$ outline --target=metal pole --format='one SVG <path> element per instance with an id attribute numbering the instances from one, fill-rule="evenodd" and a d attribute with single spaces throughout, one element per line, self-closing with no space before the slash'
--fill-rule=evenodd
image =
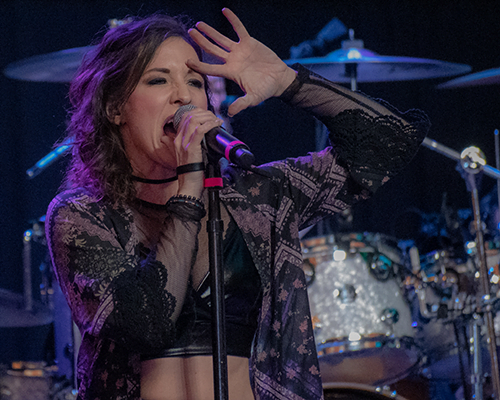
<path id="1" fill-rule="evenodd" d="M 31 264 L 31 241 L 33 233 L 31 229 L 24 232 L 23 243 L 23 290 L 24 310 L 31 312 L 33 309 L 33 304 Z"/>
<path id="2" fill-rule="evenodd" d="M 214 399 L 219 400 L 228 400 L 228 379 L 225 323 L 224 294 L 223 255 L 222 239 L 224 226 L 221 217 L 219 191 L 222 187 L 222 178 L 220 178 L 220 169 L 217 161 L 208 162 L 206 173 L 207 178 L 205 186 L 208 187 L 209 201 L 209 215 L 207 223 L 207 228 L 209 239 L 209 255 L 211 282 L 212 328 L 214 395 Z"/>
<path id="3" fill-rule="evenodd" d="M 499 130 L 495 129 L 494 133 L 495 143 L 495 148 L 496 168 L 500 170 L 500 149 Z M 497 212 L 499 216 L 500 214 L 500 178 L 497 178 L 497 207 L 498 205 Z M 498 230 L 499 226 L 498 225 L 499 223 L 494 216 L 496 224 L 494 229 Z"/>
<path id="4" fill-rule="evenodd" d="M 479 316 L 475 315 L 473 325 L 473 336 L 472 334 L 473 342 L 472 346 L 473 350 L 473 373 L 471 377 L 471 383 L 474 387 L 474 400 L 481 400 L 483 399 L 482 364 L 481 344 L 480 327 Z"/>
<path id="5" fill-rule="evenodd" d="M 487 333 L 487 343 L 490 356 L 492 381 L 496 400 L 500 399 L 500 375 L 499 371 L 496 341 L 496 337 L 494 329 L 493 313 L 490 303 L 489 305 L 490 295 L 489 282 L 484 243 L 480 213 L 478 191 L 475 182 L 475 175 L 471 173 L 467 173 L 468 179 L 471 190 L 474 216 L 474 222 L 476 233 L 476 245 L 478 253 L 479 268 L 480 280 L 482 296 L 478 305 L 479 311 L 482 312 L 486 323 Z"/>

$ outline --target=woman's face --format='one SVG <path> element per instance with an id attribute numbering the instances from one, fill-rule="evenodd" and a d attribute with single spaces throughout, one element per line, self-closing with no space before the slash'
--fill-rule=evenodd
<path id="1" fill-rule="evenodd" d="M 197 59 L 198 57 L 193 47 L 180 37 L 172 37 L 164 41 L 158 48 L 152 61 L 146 68 L 133 92 L 114 121 L 119 127 L 124 140 L 126 152 L 135 174 L 151 179 L 161 179 L 175 174 L 176 162 L 176 156 L 173 142 L 176 134 L 171 123 L 173 116 L 179 107 L 186 104 L 191 104 L 200 108 L 207 109 L 208 104 L 202 75 L 187 67 L 186 63 L 187 59 Z"/>

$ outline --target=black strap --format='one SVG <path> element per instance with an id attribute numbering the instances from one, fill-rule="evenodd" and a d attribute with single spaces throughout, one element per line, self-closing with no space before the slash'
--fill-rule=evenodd
<path id="1" fill-rule="evenodd" d="M 176 169 L 177 175 L 179 175 L 191 172 L 200 171 L 205 169 L 205 165 L 202 161 L 197 163 L 192 163 L 179 166 Z"/>
<path id="2" fill-rule="evenodd" d="M 157 180 L 155 179 L 149 179 L 140 177 L 133 175 L 132 176 L 133 180 L 144 183 L 153 184 L 160 184 L 172 182 L 178 179 L 178 177 L 176 176 L 169 178 Z"/>

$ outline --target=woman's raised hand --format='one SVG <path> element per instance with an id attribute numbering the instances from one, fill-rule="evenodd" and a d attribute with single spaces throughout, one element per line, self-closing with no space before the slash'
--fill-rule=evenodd
<path id="1" fill-rule="evenodd" d="M 249 35 L 245 27 L 236 15 L 230 10 L 226 8 L 221 11 L 231 24 L 239 39 L 238 43 L 234 42 L 205 23 L 200 21 L 195 28 L 189 31 L 192 38 L 207 52 L 221 59 L 225 63 L 216 65 L 204 63 L 198 60 L 189 60 L 187 66 L 203 74 L 223 77 L 232 80 L 238 84 L 245 94 L 233 102 L 228 109 L 228 114 L 232 116 L 249 107 L 257 105 L 268 98 L 281 95 L 295 78 L 295 71 L 289 67 L 269 48 Z M 209 41 L 203 34 L 213 40 L 216 44 Z"/>

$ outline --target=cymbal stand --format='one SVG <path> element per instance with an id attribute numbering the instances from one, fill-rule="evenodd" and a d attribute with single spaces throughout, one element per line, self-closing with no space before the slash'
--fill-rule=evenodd
<path id="1" fill-rule="evenodd" d="M 353 63 L 347 62 L 345 65 L 345 74 L 350 80 L 350 88 L 353 92 L 357 90 L 358 74 L 358 63 L 355 62 L 357 57 L 359 53 L 358 49 L 364 49 L 364 44 L 362 40 L 358 40 L 354 38 L 354 30 L 349 28 L 349 40 L 342 41 L 342 49 L 349 51 L 348 55 L 352 55 Z"/>
<path id="2" fill-rule="evenodd" d="M 468 182 L 468 186 L 471 193 L 476 237 L 476 245 L 478 253 L 479 271 L 482 296 L 477 305 L 478 312 L 482 314 L 486 323 L 487 335 L 487 343 L 490 356 L 492 380 L 496 399 L 500 399 L 500 380 L 497 351 L 496 340 L 490 294 L 489 282 L 485 251 L 482 225 L 480 212 L 479 199 L 475 176 L 481 169 L 481 165 L 485 164 L 481 151 L 477 148 L 469 148 L 462 151 L 461 164 L 463 168 L 467 173 L 466 176 Z M 474 380 L 475 388 L 481 386 L 481 377 L 476 369 L 479 368 L 475 361 L 474 366 L 475 371 Z M 476 342 L 479 338 L 477 334 L 477 324 L 475 321 L 474 326 L 474 339 Z M 475 393 L 475 398 L 481 400 L 482 392 L 482 387 L 479 393 Z M 475 343 L 474 346 L 479 350 L 479 345 Z"/>
<path id="3" fill-rule="evenodd" d="M 33 235 L 33 230 L 25 230 L 23 237 L 23 251 L 22 255 L 23 267 L 23 294 L 24 308 L 26 311 L 33 312 L 33 295 L 32 291 L 31 256 L 31 243 Z"/>
<path id="4" fill-rule="evenodd" d="M 475 175 L 482 171 L 487 175 L 500 180 L 500 171 L 494 168 L 487 166 L 481 151 L 475 147 L 470 147 L 462 151 L 461 154 L 431 139 L 426 138 L 423 142 L 423 145 L 444 155 L 459 162 L 465 172 L 466 183 L 471 195 L 474 218 L 474 223 L 476 235 L 476 246 L 478 254 L 480 282 L 482 295 L 479 300 L 477 306 L 477 313 L 482 314 L 486 325 L 488 350 L 490 355 L 492 380 L 495 397 L 498 400 L 500 399 L 500 376 L 498 363 L 497 350 L 490 293 L 484 242 L 480 212 L 479 199 L 478 192 L 476 184 Z M 479 393 L 475 393 L 474 399 L 482 400 L 482 389 L 479 388 L 481 377 L 478 373 L 479 366 L 475 357 L 474 370 L 474 385 Z M 474 332 L 474 342 L 478 341 L 478 333 Z M 478 353 L 479 344 L 475 342 L 475 353 Z M 480 321 L 476 320 L 474 326 Z"/>

